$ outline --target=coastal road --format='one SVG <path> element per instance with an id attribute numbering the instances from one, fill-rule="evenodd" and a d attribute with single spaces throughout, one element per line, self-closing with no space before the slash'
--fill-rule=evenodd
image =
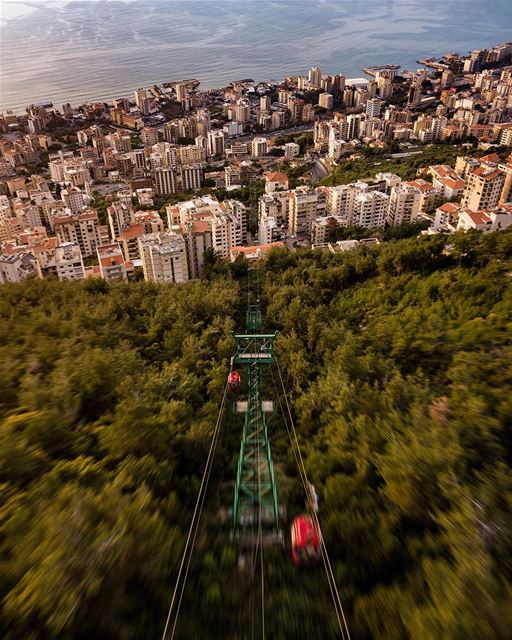
<path id="1" fill-rule="evenodd" d="M 312 166 L 310 171 L 311 175 L 311 183 L 314 184 L 324 178 L 328 176 L 330 172 L 325 162 L 322 158 L 318 158 Z"/>

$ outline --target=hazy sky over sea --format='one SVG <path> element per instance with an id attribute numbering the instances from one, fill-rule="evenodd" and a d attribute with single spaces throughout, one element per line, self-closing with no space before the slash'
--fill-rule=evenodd
<path id="1" fill-rule="evenodd" d="M 306 72 L 311 65 L 318 64 L 324 72 L 361 76 L 363 66 L 380 63 L 398 63 L 408 68 L 417 68 L 417 57 L 456 50 L 460 52 L 512 39 L 512 0 L 322 0 L 318 1 L 264 0 L 38 0 L 16 1 L 0 0 L 0 109 L 12 108 L 18 111 L 31 102 L 51 100 L 58 106 L 65 102 L 77 103 L 132 94 L 135 88 L 173 79 L 194 77 L 201 81 L 201 88 L 222 86 L 235 79 L 251 77 L 257 80 L 280 79 L 287 75 Z"/>

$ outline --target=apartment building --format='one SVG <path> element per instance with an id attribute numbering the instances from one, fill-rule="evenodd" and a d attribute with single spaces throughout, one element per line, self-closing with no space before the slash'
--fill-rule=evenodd
<path id="1" fill-rule="evenodd" d="M 407 184 L 403 184 L 391 188 L 387 218 L 388 223 L 392 225 L 411 224 L 417 217 L 420 210 L 420 191 L 415 187 Z"/>
<path id="2" fill-rule="evenodd" d="M 467 207 L 473 211 L 496 208 L 499 202 L 505 182 L 505 174 L 494 166 L 487 166 L 484 164 L 470 172 L 468 176 L 467 184 L 462 197 L 461 203 L 463 207 Z"/>
<path id="3" fill-rule="evenodd" d="M 85 278 L 85 272 L 81 250 L 79 245 L 75 243 L 64 243 L 57 247 L 55 251 L 55 268 L 57 276 L 59 280 L 80 280 Z"/>
<path id="4" fill-rule="evenodd" d="M 260 157 L 268 155 L 268 142 L 266 138 L 262 137 L 255 137 L 251 143 L 251 155 L 255 157 Z"/>
<path id="5" fill-rule="evenodd" d="M 258 227 L 258 240 L 260 245 L 270 244 L 280 240 L 286 236 L 284 227 L 278 223 L 275 217 L 269 216 L 265 217 L 260 217 Z"/>
<path id="6" fill-rule="evenodd" d="M 290 158 L 296 157 L 300 155 L 300 145 L 296 143 L 292 142 L 288 142 L 284 146 L 285 157 Z"/>
<path id="7" fill-rule="evenodd" d="M 134 222 L 137 224 L 142 224 L 144 229 L 145 234 L 155 233 L 164 231 L 164 223 L 158 211 L 154 210 L 152 211 L 139 211 L 135 212 L 134 217 Z"/>
<path id="8" fill-rule="evenodd" d="M 149 115 L 149 102 L 145 88 L 140 88 L 135 91 L 135 103 L 139 110 L 142 115 Z"/>
<path id="9" fill-rule="evenodd" d="M 96 251 L 96 247 L 102 243 L 102 239 L 101 230 L 98 221 L 98 213 L 93 209 L 85 209 L 81 212 L 76 214 L 60 214 L 54 218 L 54 229 L 60 245 L 68 243 L 78 244 L 83 257 L 89 257 L 94 255 Z"/>
<path id="10" fill-rule="evenodd" d="M 156 282 L 186 282 L 189 277 L 185 239 L 181 235 L 165 232 L 145 235 L 139 238 L 139 251 L 142 261 L 145 280 Z"/>
<path id="11" fill-rule="evenodd" d="M 207 140 L 208 156 L 224 156 L 225 140 L 224 134 L 222 131 L 216 130 L 214 131 L 209 131 L 208 134 Z"/>
<path id="12" fill-rule="evenodd" d="M 354 208 L 352 215 L 349 221 L 349 226 L 358 226 L 366 228 L 374 228 L 383 227 L 386 220 L 389 204 L 390 196 L 378 191 L 372 191 L 368 192 L 362 192 L 357 195 L 355 199 Z"/>
<path id="13" fill-rule="evenodd" d="M 237 245 L 241 245 L 247 243 L 247 229 L 248 215 L 246 206 L 239 201 L 231 199 L 222 202 L 220 206 L 222 210 L 232 217 L 235 223 L 233 243 Z"/>
<path id="14" fill-rule="evenodd" d="M 122 230 L 130 225 L 134 219 L 134 213 L 132 205 L 121 201 L 116 201 L 107 208 L 107 220 L 110 236 L 113 242 L 120 235 Z"/>
<path id="15" fill-rule="evenodd" d="M 176 147 L 176 159 L 178 164 L 183 165 L 187 165 L 196 163 L 204 161 L 206 158 L 206 149 L 199 145 L 187 145 L 183 146 Z"/>
<path id="16" fill-rule="evenodd" d="M 322 73 L 319 67 L 318 66 L 314 66 L 309 70 L 308 75 L 308 79 L 310 84 L 316 87 L 320 87 L 321 85 L 322 77 Z"/>
<path id="17" fill-rule="evenodd" d="M 119 243 L 97 246 L 97 253 L 101 276 L 105 280 L 113 280 L 118 279 L 127 280 L 127 275 L 124 257 Z"/>
<path id="18" fill-rule="evenodd" d="M 360 190 L 353 184 L 346 184 L 327 188 L 325 191 L 326 195 L 327 211 L 330 215 L 339 217 L 345 220 L 345 224 L 348 224 L 354 209 L 355 199 Z"/>
<path id="19" fill-rule="evenodd" d="M 176 193 L 177 189 L 177 185 L 176 174 L 174 170 L 170 168 L 165 168 L 158 168 L 153 171 L 153 179 L 155 187 L 155 192 L 159 195 L 167 195 Z"/>
<path id="20" fill-rule="evenodd" d="M 289 216 L 288 225 L 289 233 L 293 235 L 308 232 L 311 221 L 318 217 L 324 216 L 327 208 L 325 192 L 315 190 L 308 187 L 299 187 L 291 192 L 289 203 Z"/>
<path id="21" fill-rule="evenodd" d="M 197 220 L 186 223 L 180 226 L 180 234 L 185 238 L 188 269 L 189 276 L 191 279 L 200 277 L 203 269 L 205 252 L 212 247 L 212 230 L 209 222 Z"/>
<path id="22" fill-rule="evenodd" d="M 439 196 L 439 190 L 434 187 L 432 183 L 422 179 L 417 179 L 403 184 L 414 187 L 420 192 L 420 200 L 419 209 L 420 213 L 428 213 L 435 210 Z"/>
<path id="23" fill-rule="evenodd" d="M 35 276 L 36 272 L 33 255 L 27 252 L 22 251 L 11 255 L 0 255 L 0 283 L 19 282 Z"/>
<path id="24" fill-rule="evenodd" d="M 201 163 L 194 163 L 194 164 L 183 166 L 181 169 L 181 175 L 182 189 L 185 191 L 200 189 L 202 185 L 204 176 L 203 167 Z"/>
<path id="25" fill-rule="evenodd" d="M 266 219 L 271 218 L 275 219 L 277 225 L 286 227 L 288 226 L 289 210 L 289 203 L 291 195 L 291 192 L 287 191 L 278 191 L 260 196 L 258 203 L 258 216 L 260 225 Z"/>
<path id="26" fill-rule="evenodd" d="M 159 139 L 158 133 L 158 129 L 151 127 L 144 127 L 140 132 L 141 140 L 142 144 L 146 146 L 152 146 L 158 143 Z"/>
<path id="27" fill-rule="evenodd" d="M 318 217 L 311 221 L 309 235 L 312 246 L 326 243 L 331 237 L 335 230 L 345 225 L 344 219 L 338 216 L 324 216 L 322 217 Z"/>
<path id="28" fill-rule="evenodd" d="M 328 93 L 320 93 L 319 98 L 319 107 L 323 108 L 329 111 L 333 110 L 333 101 L 334 99 L 332 94 Z"/>
<path id="29" fill-rule="evenodd" d="M 499 202 L 499 206 L 512 202 L 512 155 L 508 158 L 506 163 L 501 163 L 497 166 L 504 175 L 504 182 Z"/>
<path id="30" fill-rule="evenodd" d="M 240 244 L 237 240 L 237 223 L 231 216 L 225 213 L 214 213 L 210 220 L 210 225 L 212 236 L 212 247 L 219 255 L 225 258 L 229 257 L 231 248 Z"/>
<path id="31" fill-rule="evenodd" d="M 76 213 L 80 212 L 85 206 L 84 195 L 82 191 L 77 187 L 71 186 L 61 191 L 61 198 L 65 205 L 71 212 Z"/>
<path id="32" fill-rule="evenodd" d="M 382 105 L 382 101 L 379 97 L 369 98 L 366 104 L 366 118 L 368 119 L 375 118 L 379 118 L 380 116 Z"/>
<path id="33" fill-rule="evenodd" d="M 133 222 L 127 227 L 123 229 L 117 238 L 117 242 L 121 248 L 124 259 L 126 262 L 140 259 L 138 238 L 147 234 L 144 224 Z M 161 230 L 163 232 L 163 224 Z"/>

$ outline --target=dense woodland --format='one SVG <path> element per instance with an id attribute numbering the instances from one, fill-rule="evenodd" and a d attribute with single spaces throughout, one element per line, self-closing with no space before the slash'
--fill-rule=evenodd
<path id="1" fill-rule="evenodd" d="M 365 147 L 361 150 L 364 157 L 356 159 L 345 159 L 341 158 L 333 168 L 329 176 L 321 180 L 319 184 L 327 186 L 335 186 L 342 183 L 347 183 L 367 179 L 380 172 L 391 172 L 399 176 L 404 180 L 413 180 L 418 177 L 417 170 L 423 167 L 438 164 L 446 164 L 454 166 L 457 157 L 464 153 L 462 144 L 437 143 L 412 149 L 412 155 L 408 157 L 394 157 L 389 155 L 390 149 L 377 150 L 371 147 Z M 477 148 L 476 144 L 467 143 L 465 151 L 475 157 L 496 153 L 503 159 L 510 155 L 510 148 L 501 146 L 492 147 L 484 151 Z M 428 180 L 432 179 L 428 176 L 420 176 Z M 394 151 L 400 151 L 399 144 Z"/>
<path id="2" fill-rule="evenodd" d="M 302 250 L 294 253 L 276 249 L 258 266 L 266 330 L 279 330 L 277 350 L 294 413 L 307 469 L 320 497 L 320 516 L 353 639 L 489 640 L 510 638 L 512 623 L 512 232 L 399 239 L 337 255 Z M 0 287 L 0 633 L 6 639 L 153 639 L 161 636 L 233 349 L 232 330 L 243 327 L 248 281 L 247 264 L 241 259 L 231 265 L 212 264 L 204 280 L 181 285 L 129 283 L 35 281 Z M 179 638 L 250 638 L 252 633 L 251 572 L 239 567 L 225 515 L 231 504 L 242 421 L 227 409 L 178 627 Z M 335 638 L 337 627 L 322 567 L 295 568 L 288 547 L 265 550 L 267 638 Z M 285 532 L 304 500 L 283 423 L 277 413 L 269 421 L 280 503 L 286 508 Z"/>

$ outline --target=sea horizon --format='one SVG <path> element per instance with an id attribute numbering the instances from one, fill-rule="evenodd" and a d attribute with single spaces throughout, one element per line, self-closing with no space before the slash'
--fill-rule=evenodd
<path id="1" fill-rule="evenodd" d="M 173 0 L 74 0 L 70 1 L 31 0 L 12 2 L 3 0 L 0 5 L 0 58 L 1 62 L 0 111 L 12 110 L 20 114 L 28 104 L 50 101 L 59 109 L 64 102 L 76 105 L 86 102 L 109 101 L 116 97 L 131 96 L 137 87 L 190 78 L 200 80 L 199 90 L 219 88 L 241 78 L 251 78 L 256 82 L 280 80 L 289 75 L 305 74 L 311 66 L 318 65 L 324 73 L 342 73 L 348 77 L 362 76 L 364 67 L 381 64 L 398 64 L 404 69 L 415 69 L 419 58 L 454 51 L 465 54 L 472 49 L 492 46 L 512 37 L 512 5 L 500 0 L 484 8 L 475 0 L 433 0 L 427 8 L 420 0 L 355 1 L 348 4 L 325 0 L 314 5 L 293 3 L 287 0 L 224 0 L 220 2 Z M 452 30 L 456 14 L 458 22 L 457 33 Z"/>

